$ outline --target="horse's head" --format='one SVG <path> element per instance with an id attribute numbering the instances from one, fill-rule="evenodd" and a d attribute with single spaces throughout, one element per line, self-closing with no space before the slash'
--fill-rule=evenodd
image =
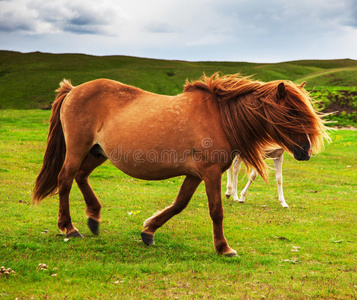
<path id="1" fill-rule="evenodd" d="M 285 83 L 281 82 L 277 86 L 275 102 L 267 112 L 268 117 L 270 120 L 270 127 L 273 132 L 272 136 L 280 145 L 294 155 L 294 159 L 301 161 L 309 160 L 314 149 L 317 153 L 323 145 L 323 138 L 329 139 L 321 117 L 312 106 L 310 97 L 304 88 L 305 82 L 300 85 L 296 85 L 290 82 Z"/>
<path id="2" fill-rule="evenodd" d="M 328 138 L 322 118 L 312 106 L 310 96 L 304 88 L 305 83 L 297 85 L 289 81 L 273 81 L 265 83 L 237 75 L 231 75 L 221 76 L 217 73 L 209 77 L 203 76 L 202 80 L 192 83 L 186 82 L 185 92 L 196 90 L 210 92 L 219 105 L 223 129 L 233 149 L 239 152 L 246 165 L 253 166 L 263 178 L 267 179 L 267 167 L 264 161 L 264 150 L 278 146 L 293 154 L 297 160 L 308 160 L 312 154 L 312 150 L 317 153 L 323 145 L 323 138 Z"/>

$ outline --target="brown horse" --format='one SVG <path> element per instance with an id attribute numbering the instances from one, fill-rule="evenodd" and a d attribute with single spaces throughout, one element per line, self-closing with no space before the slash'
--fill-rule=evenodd
<path id="1" fill-rule="evenodd" d="M 58 191 L 59 197 L 59 210 L 58 227 L 69 237 L 82 237 L 71 221 L 69 205 L 69 195 L 74 178 L 84 196 L 89 228 L 94 234 L 98 234 L 100 218 L 101 204 L 88 183 L 88 175 L 108 158 L 119 169 L 131 176 L 147 180 L 159 180 L 182 175 L 186 177 L 173 204 L 145 221 L 141 239 L 148 245 L 153 244 L 155 231 L 171 218 L 186 207 L 199 184 L 204 181 L 213 227 L 214 246 L 217 253 L 229 256 L 236 255 L 236 251 L 229 247 L 223 232 L 223 214 L 221 198 L 221 175 L 231 164 L 238 152 L 244 161 L 258 172 L 266 180 L 266 167 L 261 152 L 269 146 L 276 145 L 293 154 L 297 160 L 309 160 L 312 149 L 317 152 L 323 144 L 323 137 L 328 138 L 322 119 L 313 108 L 308 94 L 303 88 L 288 81 L 258 82 L 237 75 L 221 76 L 217 73 L 210 77 L 203 76 L 198 82 L 186 82 L 183 94 L 175 96 L 158 95 L 111 80 L 99 79 L 73 87 L 66 79 L 61 83 L 53 107 L 47 144 L 43 165 L 36 181 L 33 197 L 35 203 Z"/>

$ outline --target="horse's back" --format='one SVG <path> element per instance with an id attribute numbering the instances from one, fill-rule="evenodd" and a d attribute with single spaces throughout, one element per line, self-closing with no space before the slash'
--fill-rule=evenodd
<path id="1" fill-rule="evenodd" d="M 105 103 L 100 103 L 110 98 L 116 101 L 116 104 L 120 104 L 125 105 L 125 103 L 134 99 L 140 95 L 148 92 L 146 92 L 138 88 L 128 85 L 122 83 L 117 81 L 106 79 L 97 79 L 92 81 L 86 82 L 73 88 L 67 97 L 66 102 L 69 102 L 65 105 L 83 106 L 90 105 L 99 105 Z"/>
<path id="2" fill-rule="evenodd" d="M 117 81 L 106 79 L 97 79 L 92 81 L 86 82 L 73 88 L 68 94 L 62 105 L 61 112 L 61 121 L 65 130 L 70 127 L 72 131 L 77 126 L 83 133 L 90 134 L 94 131 L 99 131 L 103 124 L 103 120 L 108 119 L 108 117 L 114 113 L 116 115 L 132 102 L 146 92 L 138 88 L 121 83 Z"/>

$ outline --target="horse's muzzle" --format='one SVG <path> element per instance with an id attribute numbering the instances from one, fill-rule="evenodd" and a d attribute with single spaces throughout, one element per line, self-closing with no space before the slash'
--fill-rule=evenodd
<path id="1" fill-rule="evenodd" d="M 305 161 L 309 160 L 311 156 L 310 145 L 308 145 L 301 147 L 295 146 L 294 149 L 293 154 L 294 152 L 294 158 L 299 161 Z"/>

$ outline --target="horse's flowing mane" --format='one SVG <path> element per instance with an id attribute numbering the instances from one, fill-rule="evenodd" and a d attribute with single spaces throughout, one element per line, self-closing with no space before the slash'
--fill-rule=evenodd
<path id="1" fill-rule="evenodd" d="M 315 153 L 323 147 L 323 138 L 329 139 L 322 117 L 312 106 L 312 99 L 302 85 L 298 86 L 289 81 L 272 81 L 266 83 L 252 80 L 248 77 L 243 77 L 238 74 L 221 76 L 216 73 L 209 77 L 203 75 L 200 80 L 193 82 L 186 81 L 184 92 L 190 92 L 201 90 L 211 93 L 219 103 L 222 125 L 226 135 L 233 149 L 237 151 L 248 166 L 255 168 L 262 177 L 267 181 L 267 168 L 264 162 L 264 150 L 277 145 L 289 152 L 292 147 L 298 145 L 293 141 L 292 136 L 297 135 L 308 134 Z M 279 86 L 283 89 L 279 95 Z"/>

